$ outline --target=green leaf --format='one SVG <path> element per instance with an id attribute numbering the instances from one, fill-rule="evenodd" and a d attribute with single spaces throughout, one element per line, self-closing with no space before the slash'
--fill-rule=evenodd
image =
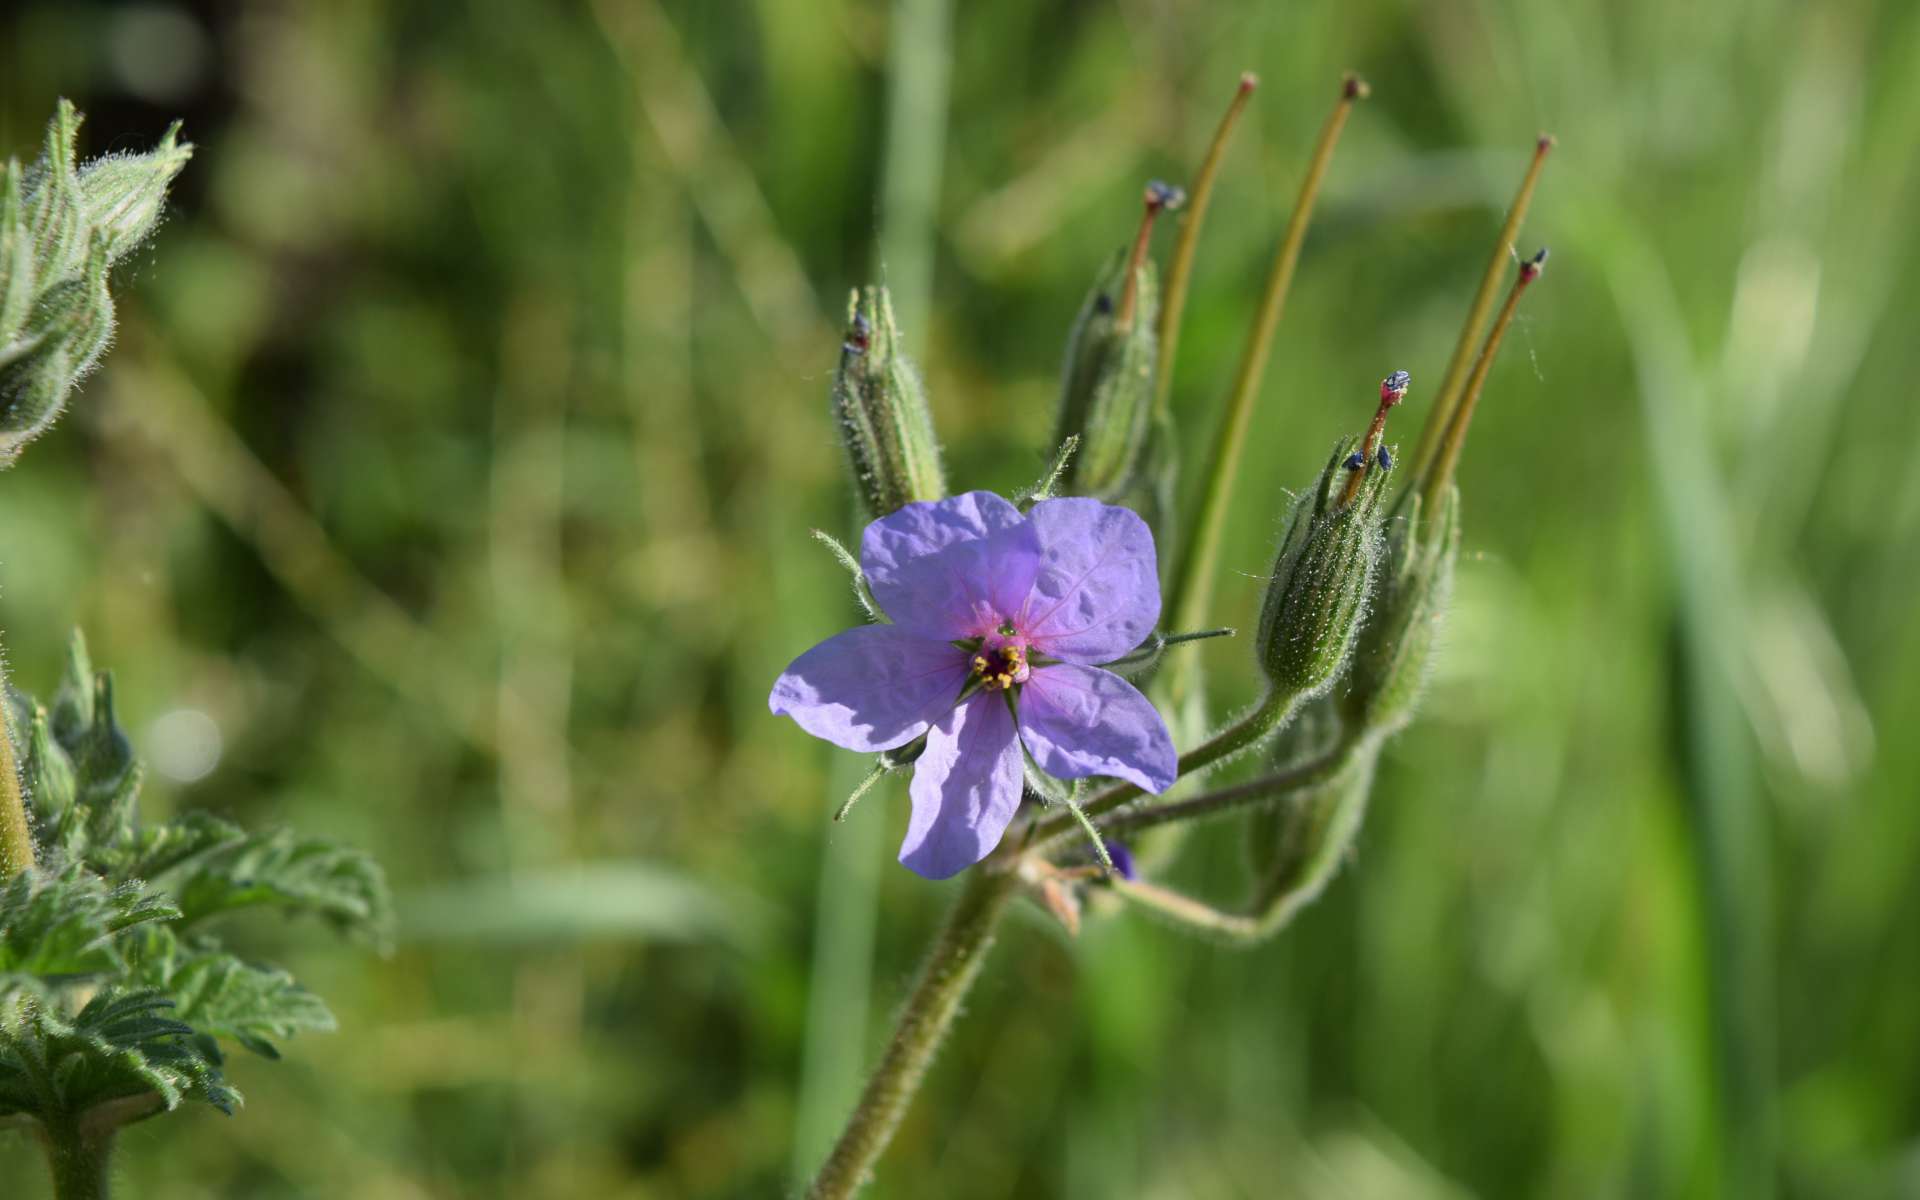
<path id="1" fill-rule="evenodd" d="M 77 1116 L 113 1103 L 151 1096 L 153 1108 L 130 1107 L 127 1118 L 176 1107 L 187 1099 L 201 1099 L 230 1114 L 241 1098 L 222 1078 L 220 1054 L 212 1042 L 172 1015 L 173 1001 L 161 992 L 143 989 L 110 989 L 93 998 L 77 1015 L 67 1020 L 47 1005 L 32 1005 L 0 1028 L 0 1115 Z"/>
<path id="2" fill-rule="evenodd" d="M 270 1039 L 286 1039 L 298 1032 L 330 1032 L 337 1027 L 333 1015 L 320 998 L 297 984 L 288 972 L 272 967 L 248 963 L 226 952 L 208 938 L 182 942 L 162 927 L 143 931 L 134 956 L 138 964 L 134 974 L 136 981 L 166 994 L 174 1002 L 173 1016 L 203 1035 L 230 1039 L 271 1060 L 281 1057 Z"/>
<path id="3" fill-rule="evenodd" d="M 0 997 L 21 990 L 44 992 L 46 982 L 121 971 L 127 964 L 117 935 L 144 924 L 178 918 L 179 910 L 167 899 L 131 882 L 115 886 L 76 865 L 55 873 L 31 868 L 12 877 L 0 890 Z"/>
<path id="4" fill-rule="evenodd" d="M 340 930 L 383 944 L 389 939 L 392 921 L 391 900 L 383 870 L 365 853 L 325 838 L 309 837 L 284 829 L 243 835 L 186 858 L 154 878 L 156 883 L 178 901 L 184 926 L 244 908 L 265 907 L 317 915 Z M 209 824 L 199 831 L 201 837 L 214 838 L 218 828 Z"/>

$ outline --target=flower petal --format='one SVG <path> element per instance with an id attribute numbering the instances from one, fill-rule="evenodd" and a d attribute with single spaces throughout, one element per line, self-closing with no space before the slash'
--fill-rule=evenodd
<path id="1" fill-rule="evenodd" d="M 1042 549 L 1042 565 L 1016 625 L 1036 649 L 1069 662 L 1095 665 L 1121 658 L 1146 639 L 1159 619 L 1161 603 L 1153 536 L 1145 522 L 1132 511 L 1086 498 L 1064 498 L 1039 502 L 1027 515 Z"/>
<path id="2" fill-rule="evenodd" d="M 1165 723 L 1146 697 L 1119 675 L 1098 668 L 1062 663 L 1035 669 L 1019 694 L 1018 723 L 1020 737 L 1038 765 L 1051 776 L 1070 779 L 1098 775 L 1122 778 L 1156 794 L 1171 786 L 1178 774 L 1177 756 Z"/>
<path id="3" fill-rule="evenodd" d="M 876 752 L 901 746 L 925 731 L 958 698 L 968 672 L 967 655 L 947 642 L 892 625 L 869 625 L 849 629 L 813 647 L 793 662 L 776 682 L 768 703 L 775 715 L 790 715 L 806 732 L 852 751 Z"/>
<path id="4" fill-rule="evenodd" d="M 1013 721 L 1002 695 L 982 693 L 942 717 L 931 729 L 924 754 L 916 761 L 910 791 L 912 810 L 908 830 L 898 858 L 902 864 L 928 879 L 945 879 L 976 863 L 994 849 L 1018 807 L 1022 792 L 1022 761 Z"/>
<path id="5" fill-rule="evenodd" d="M 862 538 L 861 565 L 877 601 L 897 624 L 945 638 L 980 636 L 1015 614 L 1029 592 L 1041 561 L 1035 532 L 1012 504 L 991 492 L 976 491 L 936 502 L 916 502 L 869 524 Z"/>

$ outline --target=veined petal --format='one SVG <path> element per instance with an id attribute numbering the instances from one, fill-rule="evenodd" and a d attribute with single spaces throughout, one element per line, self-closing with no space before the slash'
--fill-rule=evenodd
<path id="1" fill-rule="evenodd" d="M 900 863 L 928 879 L 945 879 L 976 863 L 995 848 L 1018 807 L 1022 791 L 1022 760 L 1011 714 L 1001 693 L 982 693 L 947 713 L 931 728 L 925 750 L 915 763 L 910 792 L 912 814 L 899 857 Z"/>
<path id="2" fill-rule="evenodd" d="M 1178 774 L 1177 754 L 1164 721 L 1144 695 L 1115 673 L 1097 668 L 1063 663 L 1035 669 L 1020 692 L 1018 707 L 1019 736 L 1041 769 L 1056 777 L 1072 779 L 1098 775 L 1124 779 L 1156 794 L 1171 786 Z"/>
<path id="3" fill-rule="evenodd" d="M 1040 550 L 1034 530 L 1011 503 L 990 492 L 976 491 L 936 502 L 916 502 L 871 523 L 862 536 L 861 565 L 876 600 L 896 624 L 944 638 L 981 636 L 1015 613 L 1026 598 L 1040 566 Z"/>
<path id="4" fill-rule="evenodd" d="M 819 644 L 795 660 L 776 682 L 768 702 L 774 715 L 790 715 L 807 732 L 851 751 L 876 752 L 902 746 L 926 730 L 958 698 L 968 672 L 967 654 L 947 642 L 895 625 L 869 625 L 849 629 Z"/>
<path id="5" fill-rule="evenodd" d="M 1028 522 L 1035 530 L 1042 555 L 1040 571 L 1014 624 L 1034 648 L 1069 662 L 1094 665 L 1119 659 L 1145 640 L 1159 620 L 1161 601 L 1153 536 L 1145 522 L 1130 510 L 1086 498 L 1061 498 L 1038 503 L 1028 514 Z"/>

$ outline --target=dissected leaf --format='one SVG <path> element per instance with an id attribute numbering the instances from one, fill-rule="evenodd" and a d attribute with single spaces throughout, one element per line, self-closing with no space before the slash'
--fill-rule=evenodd
<path id="1" fill-rule="evenodd" d="M 77 1116 L 104 1105 L 150 1095 L 157 1099 L 157 1108 L 171 1109 L 188 1099 L 201 1099 L 230 1114 L 242 1098 L 222 1079 L 220 1054 L 212 1042 L 172 1015 L 173 1001 L 161 992 L 143 989 L 110 989 L 95 997 L 69 1020 L 45 1005 L 28 1005 L 0 1029 L 0 1115 Z"/>
<path id="2" fill-rule="evenodd" d="M 310 837 L 282 829 L 248 835 L 185 860 L 158 879 L 161 887 L 176 898 L 186 925 L 240 909 L 263 906 L 320 916 L 340 930 L 383 943 L 391 933 L 391 901 L 384 873 L 369 855 L 326 838 Z"/>
<path id="3" fill-rule="evenodd" d="M 298 985 L 285 970 L 243 961 L 206 938 L 183 943 L 162 927 L 143 931 L 136 955 L 135 979 L 164 993 L 174 1002 L 174 1016 L 202 1034 L 231 1039 L 260 1055 L 277 1059 L 280 1055 L 270 1039 L 285 1039 L 299 1032 L 332 1031 L 337 1024 L 322 999 Z"/>
<path id="4" fill-rule="evenodd" d="M 176 919 L 180 911 L 164 896 L 153 894 L 134 881 L 115 886 L 75 864 L 54 873 L 31 867 L 0 885 L 0 979 L 12 980 L 7 990 L 39 989 L 42 983 L 124 970 L 127 961 L 115 936 L 143 924 Z"/>

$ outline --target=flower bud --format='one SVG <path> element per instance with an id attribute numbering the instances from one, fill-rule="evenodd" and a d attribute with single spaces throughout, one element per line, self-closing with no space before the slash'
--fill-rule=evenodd
<path id="1" fill-rule="evenodd" d="M 1381 549 L 1379 500 L 1391 471 L 1384 468 L 1365 471 L 1352 502 L 1342 502 L 1349 478 L 1348 461 L 1361 445 L 1361 439 L 1347 438 L 1339 442 L 1313 487 L 1296 500 L 1265 596 L 1258 634 L 1261 667 L 1275 690 L 1301 698 L 1321 693 L 1334 681 L 1346 660 L 1365 610 Z"/>
<path id="2" fill-rule="evenodd" d="M 76 143 L 81 117 L 69 102 L 61 101 L 48 129 L 44 153 L 28 171 L 9 161 L 0 180 L 0 467 L 12 462 L 26 443 L 52 425 L 74 383 L 97 362 L 112 332 L 113 307 L 107 288 L 107 269 L 149 235 L 160 217 L 168 185 L 190 156 L 192 148 L 177 141 L 177 122 L 151 153 L 113 155 L 76 170 Z"/>
<path id="3" fill-rule="evenodd" d="M 95 238 L 82 277 L 59 283 L 41 294 L 15 337 L 0 352 L 0 467 L 11 462 L 26 444 L 54 423 L 73 384 L 92 367 L 106 347 L 112 331 L 114 312 L 106 281 L 108 262 L 104 239 Z"/>
<path id="4" fill-rule="evenodd" d="M 849 297 L 848 327 L 832 388 L 833 415 L 847 453 L 859 495 L 871 517 L 883 517 L 912 502 L 942 499 L 946 492 L 941 456 L 922 385 L 905 352 L 886 288 L 870 287 L 856 291 Z"/>
<path id="5" fill-rule="evenodd" d="M 1062 482 L 1068 492 L 1113 500 L 1144 480 L 1143 463 L 1150 439 L 1158 345 L 1159 287 L 1157 273 L 1146 253 L 1153 221 L 1160 212 L 1177 206 L 1185 197 L 1178 189 L 1157 181 L 1146 189 L 1144 219 L 1130 251 L 1117 252 L 1102 269 L 1073 326 L 1063 369 L 1061 402 L 1054 437 L 1055 444 L 1077 435 L 1081 441 Z"/>
<path id="6" fill-rule="evenodd" d="M 145 239 L 157 225 L 164 208 L 168 187 L 192 155 L 193 146 L 176 141 L 182 123 L 175 121 L 152 151 L 142 154 L 117 154 L 94 160 L 79 173 L 78 183 L 82 218 L 106 243 L 109 261 L 118 261 Z"/>
<path id="7" fill-rule="evenodd" d="M 1352 727 L 1381 737 L 1393 734 L 1409 723 L 1429 672 L 1433 646 L 1449 599 L 1460 538 L 1458 488 L 1448 487 L 1432 514 L 1423 514 L 1421 497 L 1413 495 L 1389 536 L 1376 597 L 1358 633 L 1347 687 L 1338 700 L 1342 718 Z"/>
<path id="8" fill-rule="evenodd" d="M 77 134 L 82 118 L 72 104 L 63 98 L 49 124 L 43 154 L 26 173 L 24 181 L 24 217 L 31 244 L 38 288 L 44 288 L 79 272 L 85 252 L 87 228 L 84 221 L 76 171 Z"/>
<path id="9" fill-rule="evenodd" d="M 0 179 L 0 366 L 10 359 L 14 342 L 32 307 L 36 274 L 32 254 L 32 241 L 24 217 L 23 182 L 19 163 L 11 160 L 5 163 Z"/>

